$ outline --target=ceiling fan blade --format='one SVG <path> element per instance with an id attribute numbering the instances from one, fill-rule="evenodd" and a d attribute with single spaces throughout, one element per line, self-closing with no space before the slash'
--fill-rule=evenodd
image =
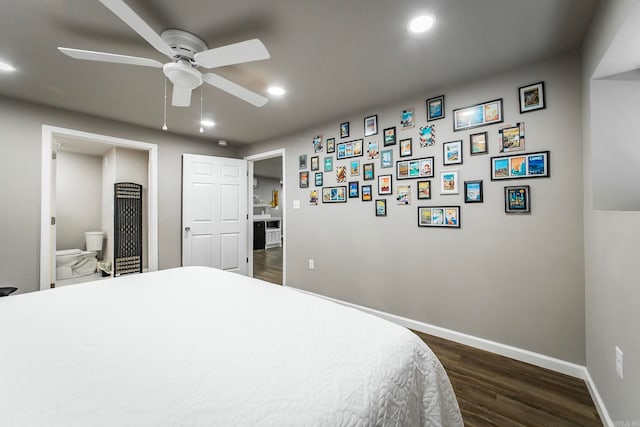
<path id="1" fill-rule="evenodd" d="M 270 54 L 262 42 L 258 39 L 254 39 L 200 52 L 195 54 L 194 57 L 198 64 L 206 68 L 213 68 L 253 61 L 262 60 L 270 58 Z"/>
<path id="2" fill-rule="evenodd" d="M 143 66 L 158 68 L 162 68 L 164 64 L 152 59 L 115 54 L 75 49 L 70 48 L 58 47 L 58 50 L 68 56 L 76 59 L 124 64 Z"/>
<path id="3" fill-rule="evenodd" d="M 191 98 L 192 90 L 190 89 L 185 89 L 178 86 L 174 84 L 173 87 L 172 101 L 172 105 L 178 107 L 189 107 Z"/>
<path id="4" fill-rule="evenodd" d="M 160 52 L 171 58 L 174 56 L 172 48 L 122 0 L 100 0 L 100 2 L 123 21 L 156 49 Z"/>
<path id="5" fill-rule="evenodd" d="M 257 107 L 261 107 L 267 103 L 268 99 L 237 84 L 218 75 L 211 73 L 203 74 L 204 81 L 209 84 L 243 100 Z"/>

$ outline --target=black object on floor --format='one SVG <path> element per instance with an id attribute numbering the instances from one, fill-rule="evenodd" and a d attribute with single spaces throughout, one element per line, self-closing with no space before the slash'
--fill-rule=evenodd
<path id="1" fill-rule="evenodd" d="M 17 290 L 17 288 L 15 287 L 0 287 L 0 297 L 4 297 L 9 295 Z"/>

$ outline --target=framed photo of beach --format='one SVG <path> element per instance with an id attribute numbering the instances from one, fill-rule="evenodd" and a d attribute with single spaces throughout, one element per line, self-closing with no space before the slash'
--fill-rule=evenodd
<path id="1" fill-rule="evenodd" d="M 531 178 L 550 177 L 550 151 L 541 151 L 543 152 L 513 154 L 509 155 L 497 156 L 491 157 L 491 180 L 503 180 L 512 179 Z"/>
<path id="2" fill-rule="evenodd" d="M 434 156 L 407 160 L 401 160 L 396 162 L 396 179 L 400 180 L 403 179 L 408 179 L 432 177 L 434 176 Z"/>
<path id="3" fill-rule="evenodd" d="M 456 228 L 460 228 L 461 224 L 460 210 L 460 206 L 434 206 L 428 207 L 424 206 L 422 207 L 418 207 L 418 227 L 433 227 Z"/>
<path id="4" fill-rule="evenodd" d="M 501 99 L 494 100 L 453 110 L 454 120 L 454 131 L 458 131 L 503 122 L 503 100 Z"/>
<path id="5" fill-rule="evenodd" d="M 445 118 L 445 105 L 444 94 L 436 97 L 428 99 L 426 101 L 427 121 L 431 121 Z"/>

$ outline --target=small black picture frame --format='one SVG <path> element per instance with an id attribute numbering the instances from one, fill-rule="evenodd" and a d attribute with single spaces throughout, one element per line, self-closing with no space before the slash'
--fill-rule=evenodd
<path id="1" fill-rule="evenodd" d="M 350 133 L 350 122 L 344 122 L 340 124 L 340 138 L 345 138 L 349 137 Z"/>
<path id="2" fill-rule="evenodd" d="M 372 116 L 365 117 L 364 120 L 364 135 L 365 137 L 374 135 L 378 134 L 378 116 L 376 115 L 370 115 Z"/>
<path id="3" fill-rule="evenodd" d="M 444 95 L 440 95 L 426 100 L 427 121 L 432 121 L 441 119 L 445 118 L 445 99 Z"/>
<path id="4" fill-rule="evenodd" d="M 530 185 L 523 185 L 521 186 L 508 186 L 504 187 L 505 205 L 505 213 L 510 214 L 530 214 L 531 210 L 529 192 L 530 194 Z"/>
<path id="5" fill-rule="evenodd" d="M 539 82 L 520 87 L 518 90 L 519 98 L 520 113 L 525 113 L 538 110 L 545 109 L 546 107 L 545 89 L 544 82 Z"/>
<path id="6" fill-rule="evenodd" d="M 303 172 L 299 172 L 299 187 L 302 188 L 308 188 L 309 186 L 309 172 L 307 171 L 301 171 Z"/>
<path id="7" fill-rule="evenodd" d="M 464 181 L 464 199 L 465 203 L 483 203 L 483 180 L 472 180 L 470 181 Z"/>

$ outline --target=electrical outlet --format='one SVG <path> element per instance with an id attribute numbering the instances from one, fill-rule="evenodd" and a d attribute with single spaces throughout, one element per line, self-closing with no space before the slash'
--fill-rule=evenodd
<path id="1" fill-rule="evenodd" d="M 315 267 L 314 259 L 309 259 L 308 262 L 308 269 L 313 270 Z"/>
<path id="2" fill-rule="evenodd" d="M 623 380 L 623 354 L 622 350 L 618 347 L 616 345 L 615 350 L 616 357 L 615 360 L 616 371 L 621 380 L 622 378 Z"/>

